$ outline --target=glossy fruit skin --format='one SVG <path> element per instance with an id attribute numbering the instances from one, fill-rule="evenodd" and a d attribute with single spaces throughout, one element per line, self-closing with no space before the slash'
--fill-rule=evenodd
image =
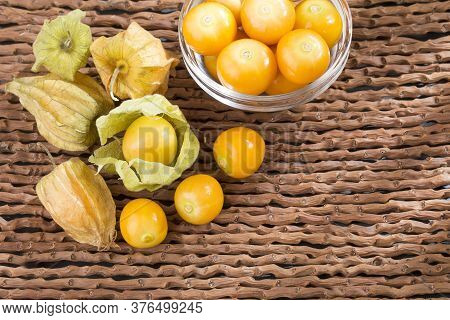
<path id="1" fill-rule="evenodd" d="M 241 23 L 240 14 L 242 2 L 241 0 L 207 0 L 207 2 L 216 2 L 221 4 L 227 7 L 233 14 L 236 20 L 237 25 L 240 25 Z"/>
<path id="2" fill-rule="evenodd" d="M 296 18 L 295 29 L 310 29 L 320 34 L 324 39 L 329 47 L 330 49 L 336 44 L 340 37 L 342 32 L 342 18 L 334 5 L 329 0 L 304 0 L 296 8 Z"/>
<path id="3" fill-rule="evenodd" d="M 220 168 L 229 176 L 238 179 L 242 179 L 248 177 L 258 170 L 264 160 L 265 152 L 265 142 L 259 133 L 251 129 L 243 127 L 236 127 L 227 130 L 221 133 L 216 140 L 214 144 L 213 151 L 215 160 Z"/>
<path id="4" fill-rule="evenodd" d="M 288 0 L 245 0 L 242 5 L 241 12 L 241 20 L 244 30 L 250 38 L 260 41 L 268 45 L 276 44 L 282 36 L 293 29 L 295 24 L 295 8 L 292 2 Z"/>
<path id="5" fill-rule="evenodd" d="M 222 4 L 213 2 L 204 2 L 191 9 L 186 15 L 183 22 L 183 35 L 188 45 L 196 52 L 203 55 L 217 55 L 220 51 L 234 40 L 237 30 L 237 24 L 232 12 Z"/>
<path id="6" fill-rule="evenodd" d="M 196 225 L 206 224 L 214 220 L 221 211 L 224 203 L 224 197 L 222 187 L 216 179 L 208 175 L 202 174 L 198 174 L 187 178 L 180 183 L 175 192 L 174 200 L 176 209 L 181 218 L 187 222 Z"/>
<path id="7" fill-rule="evenodd" d="M 121 233 L 125 241 L 130 245 L 136 248 L 151 248 L 161 243 L 166 237 L 168 230 L 168 225 L 165 213 L 157 203 L 147 199 L 136 199 L 127 203 L 123 209 L 120 218 L 120 227 Z"/>
<path id="8" fill-rule="evenodd" d="M 159 162 L 168 165 L 172 163 L 176 156 L 178 147 L 177 142 L 177 137 L 176 132 L 171 124 L 163 118 L 158 116 L 142 116 L 135 120 L 126 130 L 122 143 L 122 150 L 125 160 L 130 161 L 136 158 L 151 162 Z"/>
<path id="9" fill-rule="evenodd" d="M 268 95 L 277 95 L 289 93 L 297 90 L 303 87 L 303 85 L 300 85 L 292 82 L 286 79 L 280 71 L 278 71 L 277 76 L 266 90 L 265 93 Z M 276 55 L 277 47 L 278 46 L 274 45 L 270 47 L 270 48 L 276 57 Z"/>
<path id="10" fill-rule="evenodd" d="M 264 92 L 276 77 L 277 69 L 277 65 L 275 56 L 268 46 L 258 41 L 251 39 L 242 39 L 233 42 L 221 51 L 218 58 L 217 65 L 218 76 L 222 85 L 237 92 L 250 95 L 258 95 Z"/>
<path id="11" fill-rule="evenodd" d="M 281 72 L 278 72 L 277 76 L 271 84 L 266 90 L 266 94 L 271 95 L 277 95 L 289 93 L 297 90 L 303 87 L 303 85 L 300 85 L 292 82 L 286 79 Z"/>
<path id="12" fill-rule="evenodd" d="M 219 81 L 218 75 L 217 72 L 217 60 L 218 56 L 205 56 L 203 57 L 205 66 L 211 76 L 217 81 Z"/>
<path id="13" fill-rule="evenodd" d="M 220 81 L 218 77 L 217 70 L 217 63 L 218 55 L 214 55 L 216 56 L 205 56 L 203 57 L 205 66 L 207 69 L 209 73 L 215 80 L 219 82 Z M 234 40 L 247 39 L 248 37 L 245 33 L 241 28 L 238 28 L 236 35 Z"/>
<path id="14" fill-rule="evenodd" d="M 314 31 L 305 29 L 296 29 L 283 36 L 277 46 L 277 60 L 279 69 L 285 78 L 294 83 L 305 85 L 314 81 L 322 75 L 328 68 L 330 61 L 330 51 L 324 39 L 319 34 Z"/>

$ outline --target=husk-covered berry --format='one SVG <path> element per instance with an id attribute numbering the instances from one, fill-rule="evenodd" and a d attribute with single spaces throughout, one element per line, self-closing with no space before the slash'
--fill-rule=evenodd
<path id="1" fill-rule="evenodd" d="M 36 192 L 40 200 L 57 224 L 63 228 L 74 240 L 95 246 L 100 250 L 107 250 L 113 245 L 116 235 L 115 224 L 116 226 L 116 207 L 110 191 L 101 175 L 97 174 L 78 158 L 73 158 L 55 167 L 51 173 L 41 179 L 36 187 Z"/>
<path id="2" fill-rule="evenodd" d="M 36 119 L 38 131 L 46 140 L 58 148 L 70 151 L 84 151 L 97 141 L 98 137 L 95 121 L 98 117 L 106 113 L 115 106 L 113 102 L 103 89 L 95 80 L 88 76 L 77 72 L 73 81 L 67 81 L 54 74 L 48 74 L 44 76 L 29 77 L 16 79 L 6 85 L 6 91 L 18 96 L 23 107 L 29 111 Z"/>
<path id="3" fill-rule="evenodd" d="M 32 68 L 34 72 L 40 71 L 42 65 L 52 73 L 56 74 L 62 78 L 69 81 L 73 81 L 76 73 L 79 69 L 85 66 L 89 57 L 89 48 L 92 42 L 91 28 L 80 20 L 86 16 L 85 12 L 77 9 L 64 16 L 60 16 L 51 21 L 46 20 L 33 45 L 33 50 L 36 60 Z"/>
<path id="4" fill-rule="evenodd" d="M 95 65 L 105 87 L 109 92 L 112 98 L 117 101 L 117 97 L 121 99 L 135 99 L 154 93 L 165 94 L 168 88 L 168 84 L 169 76 L 179 61 L 172 52 L 165 50 L 160 39 L 156 38 L 137 23 L 133 21 L 126 30 L 110 38 L 102 37 L 97 38 L 92 44 L 90 49 Z"/>

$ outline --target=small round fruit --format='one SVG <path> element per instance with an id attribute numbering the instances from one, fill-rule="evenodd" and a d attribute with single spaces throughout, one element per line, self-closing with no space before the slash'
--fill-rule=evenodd
<path id="1" fill-rule="evenodd" d="M 228 88 L 244 94 L 254 95 L 258 95 L 264 92 L 275 78 L 277 71 L 277 65 L 275 56 L 268 46 L 258 41 L 250 39 L 241 39 L 232 43 L 222 50 L 218 58 L 217 65 L 218 76 L 222 85 Z"/>
<path id="2" fill-rule="evenodd" d="M 319 34 L 314 31 L 305 29 L 298 29 L 290 32 L 283 36 L 277 47 L 277 60 L 279 69 L 285 78 L 290 81 L 301 85 L 305 85 L 314 81 L 322 75 L 328 68 L 330 61 L 330 51 L 324 39 Z"/>
<path id="3" fill-rule="evenodd" d="M 277 76 L 273 82 L 271 84 L 266 90 L 265 92 L 269 95 L 277 95 L 289 93 L 297 90 L 303 87 L 303 85 L 300 85 L 292 82 L 286 79 L 281 73 L 282 72 L 278 72 Z"/>
<path id="4" fill-rule="evenodd" d="M 215 80 L 219 81 L 218 75 L 217 72 L 217 60 L 218 56 L 205 56 L 203 57 L 205 66 L 209 73 Z"/>
<path id="5" fill-rule="evenodd" d="M 161 243 L 167 235 L 168 227 L 166 216 L 161 207 L 156 203 L 147 199 L 136 199 L 127 203 L 123 209 L 120 218 L 120 227 L 121 233 L 125 241 L 130 245 L 136 248 L 151 248 Z"/>
<path id="6" fill-rule="evenodd" d="M 204 60 L 205 66 L 210 74 L 216 81 L 220 81 L 219 80 L 217 73 L 217 61 L 218 55 L 214 55 L 216 56 L 204 56 Z M 247 39 L 248 37 L 245 33 L 241 28 L 237 28 L 237 32 L 234 40 Z"/>
<path id="7" fill-rule="evenodd" d="M 181 218 L 187 222 L 196 225 L 201 225 L 211 222 L 222 210 L 224 199 L 223 191 L 218 181 L 214 178 L 208 175 L 202 174 L 198 174 L 187 178 L 180 183 L 176 190 L 174 200 L 176 209 Z"/>
<path id="8" fill-rule="evenodd" d="M 245 0 L 242 5 L 241 12 L 241 17 L 242 25 L 245 31 L 250 38 L 260 41 L 268 45 L 276 44 L 282 36 L 293 29 L 295 24 L 295 8 L 293 4 L 290 0 Z"/>
<path id="9" fill-rule="evenodd" d="M 122 146 L 122 150 L 125 160 L 129 162 L 130 161 L 137 158 L 150 162 L 158 162 L 167 165 L 171 164 L 176 157 L 178 145 L 177 144 L 177 136 L 173 127 L 168 121 L 161 117 L 157 116 L 142 116 L 135 120 L 127 129 L 123 138 Z"/>
<path id="10" fill-rule="evenodd" d="M 329 48 L 331 48 L 336 44 L 340 37 L 342 32 L 342 19 L 339 13 L 333 4 L 327 0 L 304 0 L 296 8 L 296 18 L 295 29 L 310 29 L 320 34 L 328 44 Z"/>
<path id="11" fill-rule="evenodd" d="M 237 29 L 237 24 L 232 12 L 228 8 L 221 4 L 213 2 L 206 2 L 198 5 L 191 9 L 186 15 L 183 22 L 183 35 L 187 43 L 196 52 L 203 55 L 217 55 L 222 49 L 233 41 L 236 35 Z"/>
<path id="12" fill-rule="evenodd" d="M 240 15 L 241 7 L 241 0 L 207 0 L 207 2 L 215 2 L 220 3 L 228 8 L 233 14 L 235 18 L 238 25 L 242 24 L 241 23 Z"/>
<path id="13" fill-rule="evenodd" d="M 234 178 L 240 179 L 248 177 L 258 170 L 263 161 L 265 153 L 265 143 L 262 137 L 255 131 L 251 129 L 243 127 L 234 127 L 236 128 L 229 129 L 221 133 L 216 140 L 213 147 L 213 151 L 215 160 L 221 169 L 228 175 Z"/>

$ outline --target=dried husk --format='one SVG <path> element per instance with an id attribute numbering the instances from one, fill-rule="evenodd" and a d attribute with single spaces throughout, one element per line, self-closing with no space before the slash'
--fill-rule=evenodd
<path id="1" fill-rule="evenodd" d="M 98 175 L 78 158 L 71 158 L 71 159 L 57 166 L 52 172 L 41 179 L 37 185 L 36 190 L 39 199 L 55 221 L 60 226 L 76 241 L 96 246 L 100 250 L 107 250 L 113 245 L 116 235 L 115 224 L 116 226 L 116 207 L 110 191 L 101 175 Z"/>
<path id="2" fill-rule="evenodd" d="M 173 53 L 165 50 L 160 40 L 144 29 L 137 22 L 132 22 L 126 31 L 121 32 L 113 37 L 108 38 L 104 37 L 100 37 L 93 42 L 90 49 L 96 67 L 104 85 L 114 100 L 118 97 L 123 100 L 128 98 L 135 99 L 154 93 L 165 94 L 168 88 L 168 80 L 171 72 L 179 62 Z"/>
<path id="3" fill-rule="evenodd" d="M 99 171 L 103 169 L 110 173 L 117 173 L 127 189 L 131 191 L 147 190 L 151 192 L 171 183 L 180 177 L 185 170 L 192 166 L 199 154 L 199 141 L 191 129 L 189 124 L 178 106 L 171 104 L 165 97 L 156 94 L 146 96 L 140 99 L 128 100 L 115 109 L 111 110 L 109 114 L 101 117 L 96 122 L 102 147 L 98 148 L 88 160 L 99 167 Z M 148 116 L 161 116 L 171 123 L 176 132 L 178 141 L 178 151 L 175 161 L 170 165 L 166 165 L 156 162 L 150 162 L 137 158 L 127 162 L 122 153 L 122 139 L 117 138 L 107 144 L 109 139 L 121 132 L 125 131 L 132 122 L 143 115 Z"/>
<path id="4" fill-rule="evenodd" d="M 86 65 L 89 55 L 89 48 L 92 42 L 92 37 L 90 28 L 88 25 L 81 23 L 81 19 L 87 15 L 82 11 L 77 9 L 64 16 L 60 16 L 51 21 L 46 20 L 33 45 L 33 52 L 36 59 L 35 63 L 32 68 L 32 71 L 36 72 L 40 70 L 42 65 L 52 73 L 56 74 L 62 78 L 69 81 L 73 81 L 77 71 Z"/>
<path id="5" fill-rule="evenodd" d="M 84 74 L 77 73 L 72 81 L 67 81 L 54 74 L 50 74 L 43 76 L 29 77 L 16 79 L 6 85 L 6 91 L 18 96 L 23 107 L 27 109 L 36 119 L 38 131 L 49 142 L 58 148 L 70 151 L 82 151 L 86 150 L 99 139 L 95 125 L 95 120 L 101 115 L 105 114 L 114 107 L 113 102 L 103 89 L 95 80 Z"/>

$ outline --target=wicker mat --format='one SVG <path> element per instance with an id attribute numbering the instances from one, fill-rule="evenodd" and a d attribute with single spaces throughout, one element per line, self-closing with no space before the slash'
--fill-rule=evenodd
<path id="1" fill-rule="evenodd" d="M 450 294 L 450 246 L 449 242 L 450 210 L 449 142 L 450 134 L 450 1 L 429 1 L 351 0 L 354 26 L 353 44 L 347 67 L 337 82 L 316 101 L 290 111 L 260 114 L 237 111 L 216 102 L 198 88 L 182 64 L 178 67 L 176 78 L 171 80 L 168 98 L 182 108 L 201 139 L 202 149 L 198 162 L 185 176 L 197 170 L 215 175 L 222 184 L 227 197 L 224 210 L 212 224 L 196 227 L 183 223 L 176 215 L 172 200 L 176 184 L 151 194 L 128 192 L 114 176 L 106 177 L 120 211 L 130 198 L 149 197 L 162 205 L 170 221 L 168 237 L 162 245 L 150 250 L 135 250 L 125 244 L 119 234 L 119 247 L 108 252 L 98 252 L 92 247 L 76 243 L 53 222 L 36 197 L 35 183 L 52 169 L 49 160 L 37 143 L 45 140 L 37 133 L 35 120 L 11 94 L 4 94 L 4 83 L 16 76 L 31 75 L 30 69 L 34 60 L 30 46 L 44 21 L 77 8 L 85 10 L 94 36 L 111 36 L 127 27 L 131 18 L 162 39 L 167 47 L 177 50 L 177 22 L 182 0 L 111 1 L 91 0 L 0 0 L 0 147 L 0 216 L 8 222 L 0 226 L 0 298 L 29 299 L 122 298 L 126 299 L 309 298 L 448 298 Z M 218 171 L 212 157 L 212 143 L 220 130 L 244 124 L 261 131 L 268 145 L 265 162 L 258 173 L 243 181 L 231 180 Z M 88 153 L 77 154 L 61 151 L 46 143 L 58 163 L 76 155 L 87 161 Z M 82 71 L 96 76 L 91 64 Z"/>

